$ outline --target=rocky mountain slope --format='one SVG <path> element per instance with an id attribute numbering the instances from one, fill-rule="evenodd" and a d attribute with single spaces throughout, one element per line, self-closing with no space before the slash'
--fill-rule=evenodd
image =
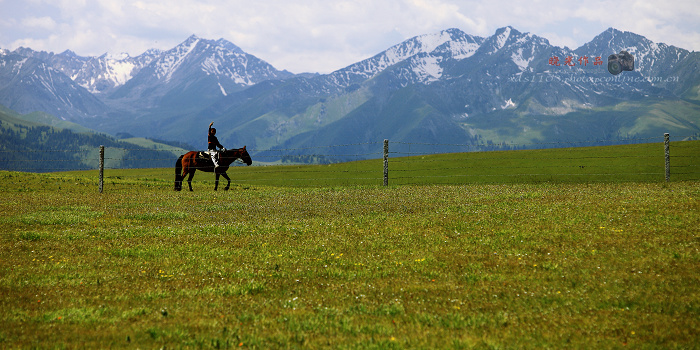
<path id="1" fill-rule="evenodd" d="M 207 40 L 193 36 L 169 51 L 150 50 L 136 57 L 120 56 L 80 57 L 69 51 L 57 54 L 22 49 L 0 52 L 0 103 L 25 114 L 38 109 L 113 135 L 122 131 L 138 136 L 181 141 L 203 147 L 207 123 L 215 120 L 221 142 L 232 147 L 246 145 L 263 156 L 274 158 L 278 154 L 310 154 L 313 147 L 343 144 L 360 144 L 353 154 L 370 154 L 374 145 L 362 146 L 386 139 L 409 144 L 462 144 L 461 150 L 485 149 L 489 145 L 508 143 L 518 145 L 575 142 L 646 137 L 671 130 L 686 136 L 700 133 L 700 53 L 653 42 L 639 35 L 610 28 L 576 50 L 551 45 L 547 39 L 504 26 L 488 37 L 477 37 L 455 28 L 411 38 L 367 59 L 331 73 L 295 75 L 281 71 L 224 40 Z M 635 70 L 612 76 L 607 70 L 607 56 L 625 50 L 635 55 Z M 433 146 L 429 152 L 457 151 L 449 147 Z"/>

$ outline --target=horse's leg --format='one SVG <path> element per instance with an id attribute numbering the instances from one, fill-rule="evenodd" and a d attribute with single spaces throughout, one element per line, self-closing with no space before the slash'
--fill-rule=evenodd
<path id="1" fill-rule="evenodd" d="M 175 173 L 175 177 L 174 190 L 177 191 L 181 191 L 182 187 L 182 179 L 181 177 L 183 168 L 182 163 L 182 162 L 184 155 L 178 158 L 176 162 Z"/>
<path id="2" fill-rule="evenodd" d="M 215 186 L 214 190 L 217 191 L 219 183 L 219 181 L 220 173 L 219 173 L 215 171 Z"/>
<path id="3" fill-rule="evenodd" d="M 187 181 L 189 186 L 189 190 L 192 191 L 193 191 L 192 185 L 192 181 L 195 171 L 193 168 L 190 173 L 189 171 L 189 176 Z"/>
<path id="4" fill-rule="evenodd" d="M 190 173 L 189 166 L 189 165 L 183 158 L 183 165 L 182 170 L 180 176 L 180 190 L 182 187 L 182 182 L 185 181 L 186 176 Z"/>
<path id="5" fill-rule="evenodd" d="M 221 177 L 222 176 L 227 180 L 227 184 L 225 188 L 224 189 L 225 191 L 229 190 L 231 181 L 230 180 L 229 176 L 225 173 L 221 173 Z"/>

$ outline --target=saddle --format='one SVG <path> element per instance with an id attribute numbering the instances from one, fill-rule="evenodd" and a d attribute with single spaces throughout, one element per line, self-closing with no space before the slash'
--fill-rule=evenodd
<path id="1" fill-rule="evenodd" d="M 211 157 L 206 151 L 198 151 L 196 155 L 196 158 L 199 160 L 203 161 L 207 161 L 212 164 Z M 219 155 L 217 154 L 216 156 L 218 160 L 219 159 Z"/>

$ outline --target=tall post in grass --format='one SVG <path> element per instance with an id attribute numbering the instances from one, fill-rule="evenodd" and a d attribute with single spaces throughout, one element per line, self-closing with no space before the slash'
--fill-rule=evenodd
<path id="1" fill-rule="evenodd" d="M 103 193 L 103 185 L 104 165 L 104 147 L 102 144 L 100 147 L 100 153 L 99 158 L 100 156 L 99 163 L 99 193 Z"/>
<path id="2" fill-rule="evenodd" d="M 383 175 L 384 181 L 384 186 L 388 186 L 388 161 L 389 147 L 389 143 L 388 139 L 384 139 L 383 148 L 383 155 L 384 173 L 384 177 Z"/>
<path id="3" fill-rule="evenodd" d="M 665 133 L 664 135 L 665 153 L 665 178 L 666 182 L 670 182 L 670 137 L 669 133 Z"/>

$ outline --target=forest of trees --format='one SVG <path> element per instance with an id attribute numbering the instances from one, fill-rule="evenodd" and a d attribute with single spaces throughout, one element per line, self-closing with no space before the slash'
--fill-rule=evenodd
<path id="1" fill-rule="evenodd" d="M 113 167 L 124 168 L 139 168 L 170 167 L 174 165 L 176 158 L 172 152 L 160 150 L 141 149 L 133 144 L 117 140 L 109 136 L 100 134 L 76 133 L 69 130 L 60 130 L 47 126 L 38 126 L 30 127 L 15 124 L 15 128 L 5 127 L 0 127 L 0 169 L 15 171 L 40 172 L 97 169 L 99 149 L 101 145 L 108 149 L 117 149 L 121 152 L 109 152 L 113 155 L 118 154 L 120 159 L 110 159 Z"/>

